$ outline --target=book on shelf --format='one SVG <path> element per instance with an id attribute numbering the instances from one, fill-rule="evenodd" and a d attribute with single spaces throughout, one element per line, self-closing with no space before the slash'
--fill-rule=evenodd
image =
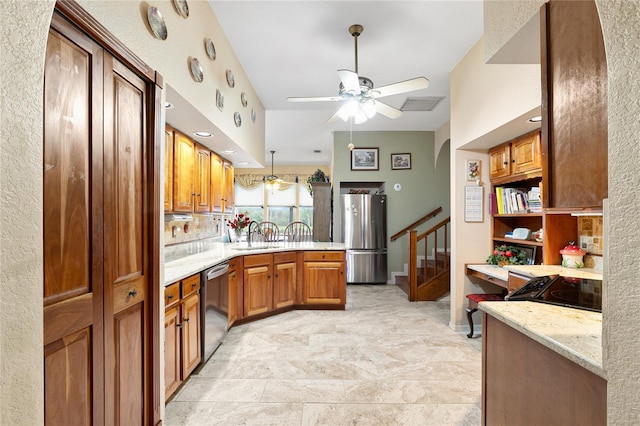
<path id="1" fill-rule="evenodd" d="M 541 192 L 539 186 L 533 186 L 528 190 L 524 188 L 506 187 L 499 186 L 494 188 L 495 202 L 495 209 L 498 214 L 511 214 L 534 213 L 538 213 L 542 212 Z"/>

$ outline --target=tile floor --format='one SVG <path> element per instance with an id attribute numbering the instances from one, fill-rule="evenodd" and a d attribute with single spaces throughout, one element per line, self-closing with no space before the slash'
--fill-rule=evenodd
<path id="1" fill-rule="evenodd" d="M 434 302 L 408 302 L 405 293 L 394 285 L 349 285 L 346 311 L 294 311 L 233 328 L 207 364 L 185 384 L 166 407 L 165 425 L 178 425 L 480 425 L 481 361 L 481 339 L 468 339 L 464 333 L 455 333 L 449 327 L 449 298 Z"/>

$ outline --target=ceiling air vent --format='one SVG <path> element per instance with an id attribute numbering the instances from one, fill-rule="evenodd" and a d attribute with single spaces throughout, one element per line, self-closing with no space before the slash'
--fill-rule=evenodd
<path id="1" fill-rule="evenodd" d="M 407 97 L 404 103 L 400 109 L 403 111 L 432 111 L 445 97 L 432 97 Z"/>

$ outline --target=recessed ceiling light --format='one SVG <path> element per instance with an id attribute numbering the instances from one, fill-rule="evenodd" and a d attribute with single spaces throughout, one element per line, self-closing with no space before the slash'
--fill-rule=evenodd
<path id="1" fill-rule="evenodd" d="M 237 152 L 233 150 L 223 150 L 222 153 L 225 154 L 234 154 Z"/>
<path id="2" fill-rule="evenodd" d="M 250 165 L 251 163 L 247 161 L 244 161 L 240 162 L 236 163 L 236 164 L 241 165 Z"/>
<path id="3" fill-rule="evenodd" d="M 529 117 L 528 122 L 534 123 L 537 123 L 542 121 L 542 117 L 540 116 L 535 116 L 530 118 Z"/>
<path id="4" fill-rule="evenodd" d="M 165 103 L 165 108 L 168 109 L 173 109 L 174 107 L 174 106 L 171 102 L 167 101 Z"/>
<path id="5" fill-rule="evenodd" d="M 213 136 L 212 133 L 204 131 L 197 131 L 193 133 L 195 134 L 193 135 L 205 138 L 208 138 Z"/>

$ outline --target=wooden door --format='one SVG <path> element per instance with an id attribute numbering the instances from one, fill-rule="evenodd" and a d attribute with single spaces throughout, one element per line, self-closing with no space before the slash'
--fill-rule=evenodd
<path id="1" fill-rule="evenodd" d="M 524 135 L 511 142 L 511 173 L 514 174 L 523 173 L 530 170 L 541 169 L 542 165 L 541 156 L 540 132 L 536 130 L 535 132 Z"/>
<path id="2" fill-rule="evenodd" d="M 151 354 L 148 334 L 151 329 L 150 317 L 150 274 L 149 265 L 150 241 L 149 218 L 153 209 L 151 200 L 148 163 L 150 154 L 147 145 L 147 113 L 150 100 L 145 82 L 113 57 L 105 55 L 104 65 L 105 111 L 104 134 L 104 219 L 105 239 L 104 243 L 105 311 L 105 369 L 114 374 L 105 374 L 106 401 L 105 408 L 106 424 L 147 424 L 149 416 L 145 408 L 149 406 L 148 380 L 151 374 Z"/>
<path id="3" fill-rule="evenodd" d="M 228 276 L 228 308 L 227 315 L 228 319 L 227 324 L 227 329 L 229 329 L 235 322 L 238 318 L 237 297 L 237 272 L 234 266 L 232 269 L 231 264 L 230 265 Z"/>
<path id="4" fill-rule="evenodd" d="M 297 273 L 296 262 L 296 255 L 294 251 L 290 253 L 274 253 L 273 308 L 277 308 L 294 305 L 295 300 L 295 293 Z"/>
<path id="5" fill-rule="evenodd" d="M 165 401 L 174 393 L 181 383 L 181 354 L 182 350 L 180 329 L 182 325 L 180 321 L 180 306 L 178 305 L 166 310 L 165 315 L 165 343 L 164 347 L 165 363 L 164 375 L 165 381 Z"/>
<path id="6" fill-rule="evenodd" d="M 195 164 L 194 193 L 195 193 L 194 208 L 195 212 L 209 212 L 211 208 L 210 192 L 211 182 L 211 152 L 204 146 L 196 144 L 195 152 L 196 157 Z"/>
<path id="7" fill-rule="evenodd" d="M 194 212 L 194 172 L 195 150 L 195 142 L 179 132 L 174 131 L 174 166 L 173 199 L 173 207 L 175 212 Z"/>
<path id="8" fill-rule="evenodd" d="M 102 68 L 104 53 L 100 47 L 61 18 L 54 14 L 47 44 L 44 86 L 44 179 L 43 197 L 44 253 L 44 292 L 43 296 L 45 411 L 45 424 L 104 425 L 103 316 L 103 241 L 102 122 L 103 113 L 102 98 L 103 87 Z"/>
<path id="9" fill-rule="evenodd" d="M 511 160 L 510 155 L 510 144 L 507 143 L 494 148 L 489 151 L 490 161 L 490 179 L 493 179 L 507 176 L 511 173 L 510 164 Z"/>
<path id="10" fill-rule="evenodd" d="M 228 214 L 233 213 L 234 207 L 234 169 L 232 164 L 228 161 L 224 161 L 223 166 L 224 164 L 224 213 Z"/>
<path id="11" fill-rule="evenodd" d="M 173 168 L 174 164 L 173 155 L 173 146 L 174 142 L 173 133 L 173 129 L 167 126 L 165 130 L 164 150 L 165 154 L 163 159 L 164 171 L 164 210 L 168 212 L 172 211 L 173 207 Z"/>
<path id="12" fill-rule="evenodd" d="M 245 317 L 262 313 L 267 312 L 271 310 L 273 293 L 272 280 L 272 270 L 271 255 L 256 255 L 254 256 L 245 256 L 244 260 L 245 264 L 243 281 L 244 287 L 244 315 Z M 263 257 L 269 260 L 262 261 Z M 255 264 L 252 264 L 255 258 Z"/>
<path id="13" fill-rule="evenodd" d="M 183 300 L 182 304 L 182 378 L 186 378 L 195 368 L 200 363 L 201 357 L 201 347 L 200 310 L 200 300 L 199 293 L 196 292 Z"/>
<path id="14" fill-rule="evenodd" d="M 306 261 L 304 264 L 303 297 L 304 304 L 346 304 L 346 298 L 344 281 L 345 279 L 344 272 L 344 262 L 327 261 L 315 262 Z"/>
<path id="15" fill-rule="evenodd" d="M 224 191 L 224 163 L 222 158 L 213 153 L 211 155 L 211 211 L 214 213 L 222 213 L 224 201 L 223 200 L 225 196 Z"/>

